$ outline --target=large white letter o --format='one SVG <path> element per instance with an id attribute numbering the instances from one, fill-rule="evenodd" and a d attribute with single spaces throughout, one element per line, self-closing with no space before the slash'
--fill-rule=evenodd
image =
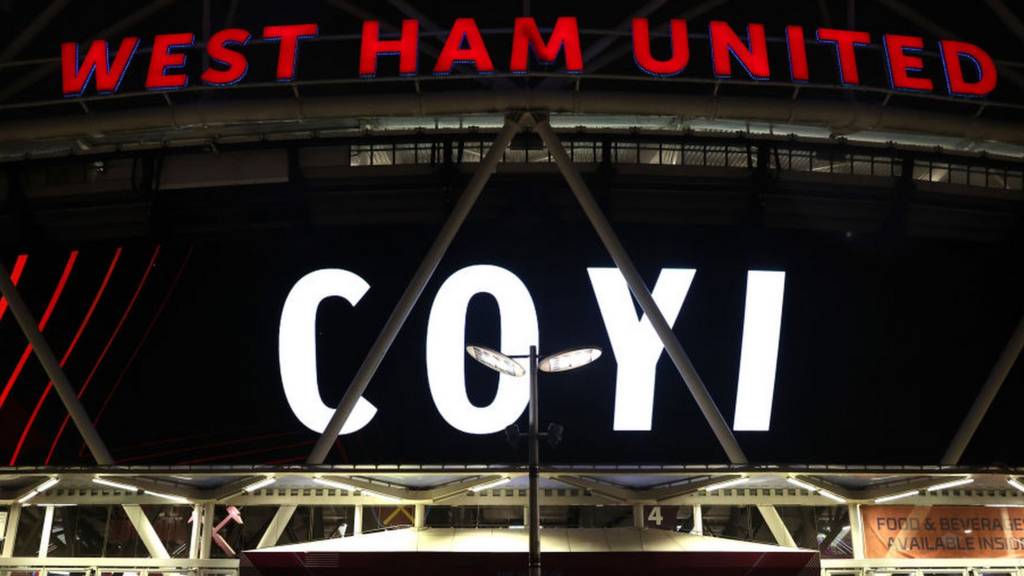
<path id="1" fill-rule="evenodd" d="M 491 294 L 497 302 L 500 316 L 500 352 L 512 355 L 528 354 L 530 345 L 538 345 L 538 325 L 536 311 L 528 289 L 518 277 L 504 268 L 488 265 L 477 265 L 461 269 L 448 278 L 438 291 L 429 316 L 426 341 L 426 365 L 430 391 L 440 414 L 454 428 L 470 434 L 488 434 L 500 431 L 517 420 L 529 403 L 528 376 L 517 378 L 501 373 L 495 399 L 486 407 L 475 407 L 469 399 L 466 388 L 465 367 L 465 330 L 467 307 L 472 297 L 481 293 Z"/>
<path id="2" fill-rule="evenodd" d="M 316 356 L 316 317 L 320 302 L 329 297 L 341 297 L 353 305 L 357 304 L 370 287 L 360 276 L 348 271 L 339 269 L 322 269 L 310 273 L 300 279 L 288 294 L 283 307 L 279 331 L 279 356 L 281 376 L 286 398 L 292 410 L 301 423 L 314 432 L 322 433 L 336 410 L 324 404 L 319 391 Z M 356 432 L 368 424 L 377 412 L 377 408 L 361 397 L 340 432 L 341 435 Z"/>

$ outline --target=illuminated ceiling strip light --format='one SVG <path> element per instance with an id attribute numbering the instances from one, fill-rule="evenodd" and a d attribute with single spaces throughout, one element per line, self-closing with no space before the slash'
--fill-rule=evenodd
<path id="1" fill-rule="evenodd" d="M 498 480 L 469 488 L 469 491 L 474 492 L 478 492 L 487 490 L 510 482 L 512 480 L 507 477 Z"/>
<path id="2" fill-rule="evenodd" d="M 44 481 L 17 500 L 18 504 L 24 504 L 39 494 L 56 485 L 60 480 L 56 477 L 51 477 Z"/>
<path id="3" fill-rule="evenodd" d="M 787 477 L 786 480 L 787 482 L 796 486 L 802 488 L 811 492 L 818 492 L 819 488 L 815 486 L 801 480 L 795 477 Z"/>
<path id="4" fill-rule="evenodd" d="M 141 491 L 139 487 L 129 484 L 114 481 L 99 477 L 92 478 L 92 482 L 98 484 L 131 492 L 136 492 Z"/>
<path id="5" fill-rule="evenodd" d="M 909 491 L 891 495 L 877 498 L 873 501 L 876 503 L 883 503 L 893 501 L 901 499 L 919 495 L 919 490 L 912 490 L 914 491 Z"/>
<path id="6" fill-rule="evenodd" d="M 186 504 L 190 503 L 190 501 L 183 497 L 167 494 L 148 490 L 144 490 L 144 493 L 151 496 L 157 497 L 179 503 Z"/>
<path id="7" fill-rule="evenodd" d="M 847 503 L 846 499 L 834 493 L 824 489 L 819 489 L 819 494 L 834 501 L 838 503 Z"/>
<path id="8" fill-rule="evenodd" d="M 1024 493 L 1024 483 L 1014 478 L 1009 478 L 1007 481 L 1009 485 L 1010 485 L 1017 490 Z"/>
<path id="9" fill-rule="evenodd" d="M 340 482 L 319 477 L 314 477 L 313 481 L 323 485 L 352 492 L 358 491 L 365 496 L 372 497 L 391 502 L 401 502 L 401 499 L 370 490 L 354 486 Z"/>
<path id="10" fill-rule="evenodd" d="M 814 493 L 816 493 L 839 503 L 847 503 L 846 499 L 828 490 L 820 488 L 809 483 L 802 481 L 795 477 L 787 477 L 786 481 L 794 485 Z"/>
<path id="11" fill-rule="evenodd" d="M 272 477 L 267 477 L 258 481 L 248 485 L 241 489 L 244 492 L 249 493 L 253 492 L 270 485 L 276 482 L 276 478 Z"/>
<path id="12" fill-rule="evenodd" d="M 700 489 L 709 492 L 734 486 L 748 482 L 749 478 L 744 476 L 742 477 L 708 485 Z"/>
<path id="13" fill-rule="evenodd" d="M 991 508 L 1024 508 L 1024 504 L 987 504 L 984 506 Z"/>
<path id="14" fill-rule="evenodd" d="M 932 492 L 964 485 L 969 484 L 974 482 L 974 478 L 970 477 L 966 477 L 934 485 L 927 488 L 927 492 Z"/>

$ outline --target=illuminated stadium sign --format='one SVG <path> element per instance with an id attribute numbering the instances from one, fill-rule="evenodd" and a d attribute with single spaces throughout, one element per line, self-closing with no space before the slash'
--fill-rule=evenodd
<path id="1" fill-rule="evenodd" d="M 430 312 L 426 334 L 427 379 L 434 404 L 448 425 L 468 434 L 493 434 L 516 422 L 526 408 L 529 400 L 525 377 L 501 374 L 494 399 L 486 406 L 475 406 L 468 396 L 464 360 L 466 314 L 472 297 L 487 293 L 497 301 L 500 327 L 500 349 L 517 355 L 539 344 L 537 311 L 529 291 L 521 279 L 505 268 L 479 264 L 461 269 L 449 277 L 439 289 Z M 334 412 L 320 397 L 317 373 L 316 322 L 319 304 L 328 297 L 339 297 L 356 306 L 371 286 L 358 275 L 342 269 L 321 269 L 305 275 L 292 289 L 283 307 L 279 333 L 280 371 L 287 401 L 298 419 L 311 430 L 322 433 Z M 646 315 L 638 319 L 625 279 L 617 268 L 589 268 L 588 273 L 617 365 L 613 430 L 619 431 L 651 431 L 654 406 L 656 366 L 664 348 Z M 769 430 L 782 316 L 785 272 L 752 271 L 748 272 L 734 429 L 750 431 Z M 651 293 L 670 325 L 676 321 L 696 272 L 692 269 L 663 268 Z M 340 433 L 358 432 L 372 420 L 378 409 L 362 397 Z"/>
<path id="2" fill-rule="evenodd" d="M 864 53 L 873 42 L 881 44 L 881 61 L 871 63 L 883 67 L 890 88 L 905 91 L 946 94 L 957 97 L 984 97 L 997 87 L 997 70 L 991 55 L 974 44 L 949 39 L 930 43 L 920 36 L 884 34 L 879 39 L 864 31 L 823 28 L 811 31 L 796 25 L 785 26 L 782 44 L 788 66 L 773 65 L 766 26 L 751 22 L 742 33 L 724 21 L 711 21 L 707 30 L 709 74 L 719 79 L 802 83 L 835 81 L 844 86 L 861 86 Z M 273 79 L 283 83 L 297 80 L 302 46 L 313 42 L 320 33 L 316 23 L 265 26 L 257 35 L 241 27 L 216 31 L 203 46 L 192 32 L 159 34 L 144 44 L 142 37 L 128 36 L 115 43 L 102 38 L 85 45 L 71 41 L 61 45 L 62 89 L 66 97 L 80 97 L 92 88 L 99 95 L 119 92 L 128 72 L 135 68 L 145 69 L 141 84 L 148 90 L 182 90 L 194 81 L 208 86 L 229 86 L 245 80 L 251 66 L 248 45 L 258 43 L 278 46 Z M 563 65 L 565 73 L 585 73 L 579 25 L 575 17 L 559 17 L 548 31 L 530 16 L 514 19 L 507 64 L 501 69 L 492 56 L 493 50 L 474 18 L 458 18 L 452 23 L 442 49 L 428 71 L 418 59 L 420 23 L 413 19 L 403 20 L 399 34 L 384 35 L 377 20 L 363 21 L 358 58 L 358 76 L 369 79 L 376 77 L 382 60 L 397 60 L 397 74 L 408 77 L 426 73 L 443 76 L 461 72 L 484 75 L 499 72 L 528 73 L 531 59 L 544 66 Z M 646 18 L 634 18 L 631 26 L 632 52 L 637 69 L 653 76 L 674 76 L 687 73 L 698 40 L 685 19 L 671 20 L 668 34 L 653 34 Z M 812 65 L 809 50 L 829 51 L 838 69 L 838 76 Z M 201 48 L 208 63 L 200 72 L 190 62 Z M 137 56 L 145 44 L 149 57 Z M 938 58 L 925 59 L 929 51 Z"/>

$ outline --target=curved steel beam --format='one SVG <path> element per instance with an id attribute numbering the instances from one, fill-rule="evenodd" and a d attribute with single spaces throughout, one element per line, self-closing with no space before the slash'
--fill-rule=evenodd
<path id="1" fill-rule="evenodd" d="M 854 103 L 744 97 L 722 97 L 624 92 L 535 92 L 527 90 L 492 91 L 473 91 L 440 93 L 360 95 L 254 101 L 208 102 L 170 107 L 122 110 L 71 117 L 56 117 L 0 122 L 0 143 L 10 143 L 137 134 L 143 132 L 179 132 L 193 137 L 219 135 L 227 126 L 299 123 L 350 118 L 447 115 L 460 116 L 481 113 L 503 114 L 525 110 L 543 111 L 554 114 L 609 114 L 678 116 L 684 118 L 727 119 L 786 123 L 828 127 L 838 134 L 870 130 L 927 134 L 981 141 L 985 140 L 1024 144 L 1024 124 L 923 111 Z"/>

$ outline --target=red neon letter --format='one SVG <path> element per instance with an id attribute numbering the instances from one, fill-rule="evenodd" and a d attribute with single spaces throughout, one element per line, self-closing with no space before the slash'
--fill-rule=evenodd
<path id="1" fill-rule="evenodd" d="M 363 25 L 359 69 L 360 77 L 371 78 L 376 75 L 378 55 L 399 55 L 399 74 L 405 76 L 417 74 L 418 20 L 407 19 L 403 21 L 400 39 L 383 41 L 379 39 L 379 23 L 375 21 L 365 21 Z"/>
<path id="2" fill-rule="evenodd" d="M 923 67 L 923 61 L 920 56 L 916 55 L 923 47 L 923 39 L 919 37 L 885 34 L 883 39 L 890 79 L 890 86 L 895 89 L 919 91 L 933 91 L 933 82 L 929 78 L 911 77 L 908 73 L 921 71 Z"/>
<path id="3" fill-rule="evenodd" d="M 453 64 L 458 63 L 473 64 L 479 73 L 490 73 L 495 70 L 474 18 L 457 18 L 453 25 L 433 71 L 434 74 L 443 75 L 451 74 Z M 462 47 L 465 42 L 466 48 Z"/>
<path id="4" fill-rule="evenodd" d="M 670 25 L 671 57 L 667 60 L 658 60 L 652 56 L 650 42 L 649 23 L 646 18 L 633 18 L 632 23 L 633 53 L 637 65 L 646 73 L 657 76 L 674 76 L 684 71 L 688 64 L 689 58 L 689 48 L 687 24 L 685 19 L 672 19 Z"/>
<path id="5" fill-rule="evenodd" d="M 711 46 L 714 76 L 721 78 L 730 78 L 732 74 L 731 59 L 729 55 L 734 56 L 752 78 L 759 80 L 768 80 L 770 76 L 770 71 L 764 27 L 762 24 L 750 24 L 747 28 L 747 32 L 749 47 L 744 43 L 727 23 L 722 21 L 712 21 L 709 26 L 709 33 Z"/>
<path id="6" fill-rule="evenodd" d="M 112 93 L 117 91 L 140 41 L 138 37 L 128 37 L 123 39 L 112 64 L 109 60 L 109 47 L 106 40 L 93 41 L 80 64 L 78 54 L 79 45 L 75 43 L 63 43 L 61 47 L 62 55 L 62 90 L 65 97 L 75 97 L 83 95 L 91 77 L 95 74 L 97 92 L 102 93 Z"/>
<path id="7" fill-rule="evenodd" d="M 211 61 L 227 67 L 222 70 L 215 69 L 211 67 L 204 71 L 201 78 L 204 83 L 216 86 L 230 85 L 238 82 L 246 75 L 248 68 L 248 63 L 245 55 L 228 47 L 231 46 L 245 46 L 251 39 L 251 34 L 245 30 L 235 28 L 220 31 L 214 34 L 207 43 L 206 48 Z"/>
<path id="8" fill-rule="evenodd" d="M 531 48 L 539 61 L 544 64 L 549 65 L 554 63 L 563 46 L 565 50 L 565 68 L 568 73 L 582 73 L 582 63 L 577 22 L 576 17 L 559 17 L 552 31 L 549 41 L 545 44 L 533 17 L 516 17 L 514 24 L 510 68 L 512 73 L 524 73 L 528 71 L 528 55 Z"/>
<path id="9" fill-rule="evenodd" d="M 314 24 L 301 24 L 297 25 L 267 26 L 263 31 L 263 38 L 267 40 L 280 40 L 280 47 L 276 75 L 276 80 L 287 82 L 295 79 L 298 55 L 299 40 L 318 37 L 318 26 Z"/>
<path id="10" fill-rule="evenodd" d="M 184 88 L 188 86 L 188 76 L 184 74 L 167 74 L 168 69 L 185 67 L 187 55 L 179 52 L 175 53 L 170 51 L 177 48 L 191 47 L 194 43 L 194 35 L 190 33 L 179 33 L 177 34 L 164 34 L 155 36 L 149 67 L 145 83 L 146 90 L 163 90 Z"/>
<path id="11" fill-rule="evenodd" d="M 786 32 L 787 46 L 790 66 L 791 78 L 794 82 L 805 82 L 809 81 L 809 75 L 806 51 L 806 42 L 804 36 L 804 32 L 801 26 L 792 25 L 786 27 Z"/>
<path id="12" fill-rule="evenodd" d="M 993 60 L 984 50 L 970 43 L 947 40 L 939 42 L 947 83 L 949 95 L 981 97 L 990 93 L 997 87 L 997 70 Z M 976 81 L 970 81 L 964 78 L 962 64 L 964 57 L 973 63 L 978 77 Z"/>
<path id="13" fill-rule="evenodd" d="M 854 47 L 868 45 L 870 41 L 870 36 L 867 32 L 822 28 L 817 31 L 817 38 L 819 42 L 831 43 L 835 45 L 840 75 L 840 83 L 850 85 L 859 85 L 859 74 L 856 62 Z"/>

